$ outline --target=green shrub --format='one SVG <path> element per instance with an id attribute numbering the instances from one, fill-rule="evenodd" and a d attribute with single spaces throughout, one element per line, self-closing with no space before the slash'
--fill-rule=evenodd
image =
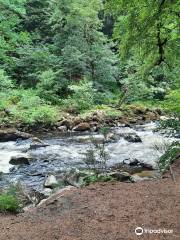
<path id="1" fill-rule="evenodd" d="M 4 193 L 0 194 L 0 212 L 11 212 L 15 213 L 19 211 L 21 208 L 20 204 L 17 198 L 13 195 L 7 192 L 8 193 Z"/>
<path id="2" fill-rule="evenodd" d="M 4 70 L 0 69 L 0 90 L 4 90 L 3 91 L 14 87 L 14 85 L 12 81 L 6 74 Z"/>
<path id="3" fill-rule="evenodd" d="M 180 114 L 180 89 L 176 89 L 178 90 L 174 90 L 172 91 L 166 96 L 165 101 L 162 102 L 162 106 L 166 111 L 178 114 L 179 116 Z"/>
<path id="4" fill-rule="evenodd" d="M 63 100 L 63 104 L 66 108 L 71 107 L 73 107 L 81 111 L 81 110 L 85 110 L 89 109 L 93 106 L 94 102 L 94 96 L 95 92 L 94 91 L 92 82 L 90 82 L 86 80 L 83 80 L 85 81 L 81 81 L 78 85 L 71 85 L 69 88 L 72 93 L 72 95 L 67 99 Z"/>
<path id="5" fill-rule="evenodd" d="M 180 143 L 178 142 L 173 142 L 169 147 L 165 153 L 160 157 L 158 164 L 160 171 L 162 172 L 166 171 L 175 159 L 180 153 Z"/>
<path id="6" fill-rule="evenodd" d="M 175 119 L 170 119 L 164 120 L 159 122 L 159 125 L 157 129 L 159 130 L 163 129 L 172 135 L 172 136 L 179 132 L 180 132 L 180 122 L 179 118 L 173 118 Z"/>
<path id="7" fill-rule="evenodd" d="M 83 159 L 84 163 L 86 164 L 88 169 L 90 172 L 94 172 L 94 175 L 99 179 L 101 173 L 105 174 L 106 176 L 107 172 L 107 163 L 109 159 L 109 154 L 106 148 L 106 142 L 109 131 L 109 128 L 105 127 L 101 129 L 100 132 L 103 136 L 103 139 L 101 143 L 100 143 L 95 139 L 93 135 L 91 137 L 91 142 L 88 149 L 87 150 L 84 154 L 85 157 Z"/>
<path id="8" fill-rule="evenodd" d="M 27 90 L 21 89 L 14 89 L 14 90 L 4 93 L 0 92 L 0 111 L 1 111 L 5 108 L 9 109 L 11 114 L 10 115 L 5 117 L 5 115 L 1 121 L 21 122 L 30 125 L 34 125 L 38 123 L 49 124 L 56 121 L 57 117 L 57 112 L 56 108 L 50 105 L 49 103 L 37 96 L 36 91 L 31 89 Z"/>
<path id="9" fill-rule="evenodd" d="M 27 124 L 31 126 L 41 123 L 44 124 L 48 124 L 52 123 L 56 121 L 57 115 L 55 108 L 52 107 L 48 105 L 40 106 L 38 106 L 27 109 L 20 112 L 19 111 L 18 109 L 17 109 L 13 111 L 14 117 L 17 120 L 19 120 L 26 124 Z"/>
<path id="10" fill-rule="evenodd" d="M 83 181 L 85 186 L 86 186 L 92 183 L 99 182 L 106 182 L 111 181 L 114 179 L 110 176 L 102 175 L 90 175 L 86 177 L 83 179 Z"/>
<path id="11" fill-rule="evenodd" d="M 59 73 L 54 72 L 52 69 L 50 69 L 43 72 L 39 75 L 39 81 L 36 87 L 37 89 L 37 93 L 41 98 L 47 100 L 45 101 L 50 101 L 55 104 L 59 103 L 59 97 L 58 95 L 60 91 L 61 93 L 61 82 L 59 78 L 60 78 Z M 57 77 L 58 75 L 58 79 L 57 81 Z"/>

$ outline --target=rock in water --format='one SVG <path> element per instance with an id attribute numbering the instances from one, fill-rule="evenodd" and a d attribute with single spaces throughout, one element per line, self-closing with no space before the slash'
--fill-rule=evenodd
<path id="1" fill-rule="evenodd" d="M 120 138 L 121 137 L 117 134 L 111 132 L 107 134 L 106 141 L 106 142 L 110 143 L 108 142 L 117 142 Z"/>
<path id="2" fill-rule="evenodd" d="M 28 139 L 32 137 L 32 135 L 24 132 L 21 132 L 15 129 L 2 129 L 4 130 L 0 130 L 0 142 L 13 141 L 15 141 L 20 138 L 23 140 Z"/>
<path id="3" fill-rule="evenodd" d="M 134 134 L 128 134 L 124 136 L 124 139 L 128 141 L 129 142 L 137 143 L 138 142 L 142 142 L 141 138 L 136 134 L 132 133 Z"/>
<path id="4" fill-rule="evenodd" d="M 60 132 L 66 132 L 68 130 L 66 126 L 59 126 L 58 129 Z"/>
<path id="5" fill-rule="evenodd" d="M 49 146 L 49 145 L 43 142 L 39 139 L 35 137 L 33 138 L 32 139 L 32 143 L 30 145 L 30 150 L 34 150 L 40 148 Z"/>
<path id="6" fill-rule="evenodd" d="M 55 176 L 53 175 L 49 175 L 46 180 L 44 184 L 44 186 L 48 188 L 53 188 L 56 184 L 57 186 L 58 182 Z"/>
<path id="7" fill-rule="evenodd" d="M 20 165 L 24 164 L 29 165 L 30 163 L 31 157 L 28 155 L 23 154 L 19 155 L 11 157 L 10 161 L 8 162 L 12 165 Z"/>

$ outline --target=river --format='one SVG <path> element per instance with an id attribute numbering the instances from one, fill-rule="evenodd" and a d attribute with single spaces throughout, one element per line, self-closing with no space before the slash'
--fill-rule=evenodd
<path id="1" fill-rule="evenodd" d="M 6 173 L 0 181 L 1 186 L 6 184 L 19 182 L 29 188 L 43 188 L 43 184 L 47 175 L 52 174 L 56 175 L 74 168 L 87 168 L 83 160 L 88 148 L 90 144 L 90 133 L 75 133 L 70 132 L 65 134 L 48 134 L 40 136 L 42 140 L 50 146 L 33 150 L 29 150 L 30 144 L 29 140 L 22 141 L 21 143 L 11 142 L 0 143 L 0 172 Z M 106 149 L 109 155 L 108 167 L 110 167 L 125 160 L 137 159 L 141 162 L 150 164 L 156 169 L 158 157 L 164 152 L 158 152 L 153 145 L 157 144 L 162 145 L 166 142 L 171 142 L 174 140 L 154 130 L 155 130 L 157 124 L 153 123 L 131 127 L 120 127 L 112 129 L 113 132 L 122 136 L 129 134 L 136 134 L 141 138 L 142 142 L 129 142 L 122 137 L 121 137 L 116 141 L 110 141 L 106 143 Z M 29 165 L 13 166 L 9 164 L 11 157 L 21 154 L 29 154 L 33 159 Z M 94 134 L 94 138 L 100 141 L 104 137 L 100 134 Z"/>

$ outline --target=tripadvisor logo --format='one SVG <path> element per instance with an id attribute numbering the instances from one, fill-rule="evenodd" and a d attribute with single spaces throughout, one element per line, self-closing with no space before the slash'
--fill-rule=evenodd
<path id="1" fill-rule="evenodd" d="M 143 234 L 144 231 L 143 228 L 139 227 L 138 226 L 135 230 L 135 234 L 139 236 Z"/>
<path id="2" fill-rule="evenodd" d="M 138 236 L 145 234 L 172 234 L 173 232 L 173 230 L 171 229 L 163 229 L 165 228 L 161 229 L 153 229 L 147 228 L 137 227 L 135 230 L 135 234 Z"/>

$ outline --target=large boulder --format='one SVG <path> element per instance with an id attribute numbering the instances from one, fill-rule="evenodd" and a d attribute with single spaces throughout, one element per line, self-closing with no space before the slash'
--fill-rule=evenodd
<path id="1" fill-rule="evenodd" d="M 28 139 L 34 136 L 31 136 L 33 135 L 23 132 L 21 132 L 15 129 L 2 129 L 4 130 L 0 130 L 0 142 L 12 141 L 16 141 L 17 139 L 21 139 L 23 140 Z"/>
<path id="2" fill-rule="evenodd" d="M 19 155 L 11 157 L 10 161 L 8 162 L 12 165 L 23 165 L 21 164 L 29 165 L 31 160 L 33 159 L 28 155 L 26 154 L 19 154 Z"/>

